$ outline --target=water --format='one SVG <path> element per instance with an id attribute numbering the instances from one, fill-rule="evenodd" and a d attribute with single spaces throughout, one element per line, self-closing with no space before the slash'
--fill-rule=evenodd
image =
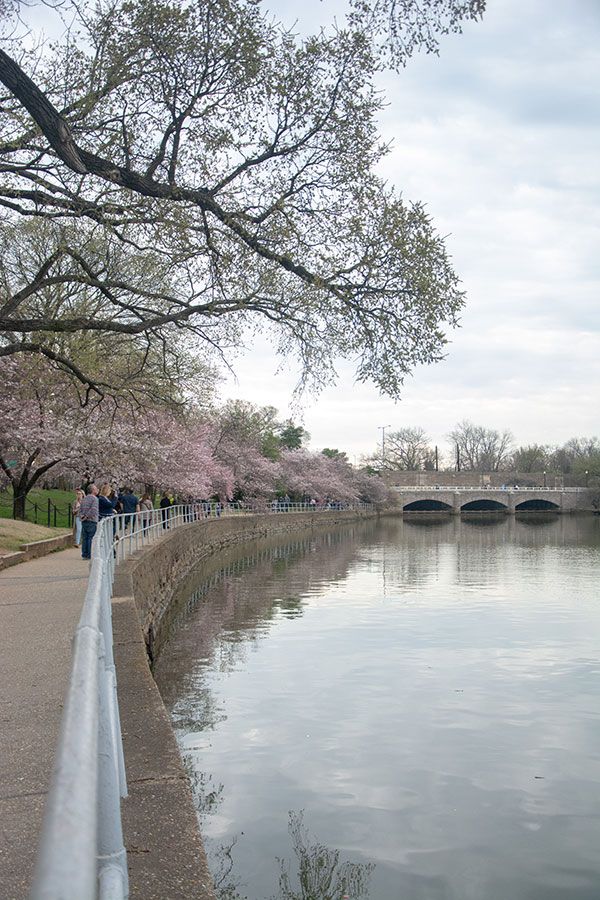
<path id="1" fill-rule="evenodd" d="M 214 574 L 210 584 L 189 581 L 178 618 L 156 668 L 158 683 L 172 718 L 192 782 L 213 871 L 223 898 L 310 900 L 454 900 L 597 900 L 600 896 L 600 607 L 598 594 L 600 519 L 595 517 L 439 518 L 428 516 L 351 527 L 284 545 L 255 545 L 243 559 Z"/>

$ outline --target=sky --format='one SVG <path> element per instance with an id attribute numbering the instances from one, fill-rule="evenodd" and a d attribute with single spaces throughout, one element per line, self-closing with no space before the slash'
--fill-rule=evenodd
<path id="1" fill-rule="evenodd" d="M 488 0 L 488 10 L 481 22 L 466 24 L 462 35 L 443 38 L 439 57 L 423 54 L 412 59 L 403 73 L 386 75 L 382 82 L 389 103 L 380 119 L 382 135 L 394 145 L 380 171 L 407 199 L 424 202 L 447 246 L 468 297 L 459 329 L 451 332 L 446 359 L 434 366 L 418 368 L 406 383 L 399 403 L 381 397 L 373 385 L 356 385 L 350 363 L 338 363 L 338 382 L 316 397 L 304 396 L 302 410 L 290 406 L 298 373 L 292 368 L 281 369 L 269 341 L 252 339 L 252 348 L 233 361 L 235 373 L 221 388 L 221 398 L 236 397 L 277 407 L 282 417 L 290 415 L 310 432 L 312 448 L 339 447 L 354 460 L 374 451 L 381 438 L 381 427 L 421 426 L 442 451 L 453 426 L 464 418 L 493 429 L 511 429 L 517 443 L 561 443 L 573 436 L 599 434 L 600 334 L 600 69 L 600 0 Z M 308 0 L 298 20 L 298 29 L 328 20 L 334 6 L 326 0 Z M 299 16 L 296 5 L 280 0 L 268 7 L 288 24 Z"/>

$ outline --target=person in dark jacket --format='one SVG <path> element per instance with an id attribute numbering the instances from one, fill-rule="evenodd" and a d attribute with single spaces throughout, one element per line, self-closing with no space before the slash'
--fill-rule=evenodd
<path id="1" fill-rule="evenodd" d="M 117 503 L 117 499 L 111 499 L 114 495 L 110 484 L 104 483 L 101 488 L 98 496 L 99 510 L 99 520 L 114 515 Z"/>
<path id="2" fill-rule="evenodd" d="M 163 529 L 168 528 L 168 521 L 170 512 L 171 502 L 167 491 L 163 491 L 159 504 L 161 511 L 162 521 L 162 525 Z"/>
<path id="3" fill-rule="evenodd" d="M 124 487 L 119 496 L 119 500 L 121 504 L 123 512 L 126 516 L 124 520 L 125 528 L 130 527 L 132 528 L 135 520 L 135 515 L 140 511 L 139 498 L 135 495 L 134 495 L 130 487 Z"/>

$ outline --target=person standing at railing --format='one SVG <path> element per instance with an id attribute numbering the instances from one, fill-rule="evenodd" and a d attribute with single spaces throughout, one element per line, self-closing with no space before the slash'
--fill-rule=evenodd
<path id="1" fill-rule="evenodd" d="M 140 501 L 140 508 L 143 531 L 145 532 L 151 524 L 152 521 L 153 505 L 151 497 L 149 493 L 144 493 Z"/>
<path id="2" fill-rule="evenodd" d="M 74 545 L 79 548 L 81 544 L 82 534 L 82 524 L 80 514 L 80 505 L 85 496 L 84 491 L 78 488 L 75 492 L 75 499 L 72 504 L 72 510 L 74 530 Z"/>
<path id="3" fill-rule="evenodd" d="M 80 504 L 79 514 L 82 522 L 82 558 L 87 560 L 91 559 L 91 550 L 93 538 L 96 532 L 99 515 L 98 489 L 96 485 L 92 483 L 87 486 L 86 495 L 82 500 Z"/>
<path id="4" fill-rule="evenodd" d="M 136 513 L 140 512 L 140 502 L 138 497 L 134 495 L 130 487 L 124 487 L 119 496 L 119 500 L 122 506 L 123 512 L 125 514 L 124 525 L 125 529 L 129 527 L 133 528 Z"/>
<path id="5" fill-rule="evenodd" d="M 111 517 L 115 514 L 118 498 L 114 496 L 114 492 L 110 484 L 104 483 L 101 488 L 98 496 L 99 510 L 99 519 Z"/>
<path id="6" fill-rule="evenodd" d="M 171 503 L 169 496 L 167 491 L 163 491 L 159 504 L 161 511 L 162 525 L 163 529 L 169 528 L 169 519 Z"/>

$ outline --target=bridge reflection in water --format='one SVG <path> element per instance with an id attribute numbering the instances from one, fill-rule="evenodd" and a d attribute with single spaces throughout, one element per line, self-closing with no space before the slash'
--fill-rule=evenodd
<path id="1" fill-rule="evenodd" d="M 515 514 L 521 512 L 574 512 L 591 510 L 588 492 L 581 488 L 528 488 L 508 487 L 504 488 L 486 487 L 473 488 L 446 486 L 418 488 L 413 486 L 395 486 L 393 489 L 398 505 L 404 513 L 419 512 L 443 512 L 453 514 L 459 514 L 473 512 L 496 512 L 500 514 Z"/>

